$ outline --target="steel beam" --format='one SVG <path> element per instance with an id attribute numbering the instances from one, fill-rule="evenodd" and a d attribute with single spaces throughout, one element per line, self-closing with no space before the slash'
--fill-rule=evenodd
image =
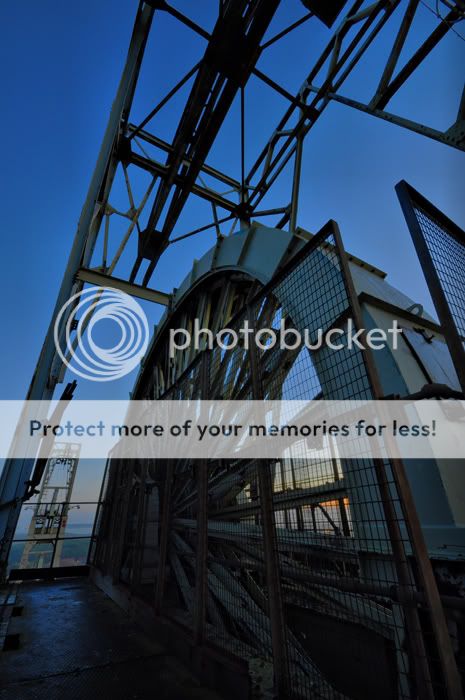
<path id="1" fill-rule="evenodd" d="M 462 698 L 461 682 L 454 656 L 450 637 L 431 563 L 409 482 L 402 459 L 392 458 L 389 461 L 401 511 L 408 534 L 418 574 L 427 602 L 438 653 L 449 700 L 458 700 Z M 398 513 L 394 503 L 385 460 L 377 458 L 373 460 L 387 528 L 389 533 L 396 571 L 401 588 L 407 593 L 415 583 L 402 535 Z M 434 698 L 434 694 L 423 632 L 418 610 L 407 606 L 405 613 L 409 642 L 412 648 L 416 679 L 421 696 Z M 338 226 L 333 221 L 333 230 L 345 284 L 356 329 L 363 328 L 362 314 L 353 283 Z M 364 343 L 365 348 L 362 352 L 368 377 L 371 383 L 374 400 L 382 398 L 381 385 L 375 364 L 367 343 Z"/>
<path id="2" fill-rule="evenodd" d="M 220 181 L 239 192 L 241 185 L 240 181 L 235 179 L 215 168 L 205 163 L 201 166 L 201 172 Z M 150 133 L 145 130 L 140 130 L 137 134 L 138 138 L 169 154 L 173 152 L 173 146 L 166 141 L 157 136 Z M 139 127 L 129 123 L 127 129 L 129 136 Z M 191 159 L 186 157 L 184 162 L 190 163 Z"/>
<path id="3" fill-rule="evenodd" d="M 364 11 L 358 12 L 362 2 L 355 3 L 346 20 L 333 36 L 309 74 L 297 96 L 280 121 L 273 136 L 257 158 L 246 179 L 247 186 L 252 186 L 252 179 L 258 171 L 260 165 L 264 164 L 262 173 L 254 188 L 250 201 L 252 208 L 257 206 L 297 148 L 296 138 L 307 134 L 321 115 L 328 103 L 326 92 L 337 89 L 357 64 L 396 8 L 401 0 L 395 0 L 388 6 L 382 1 L 375 3 Z M 309 87 L 320 72 L 328 59 L 330 59 L 329 68 L 320 92 L 304 110 L 296 125 L 288 131 L 286 127 L 295 111 L 306 98 L 309 93 Z M 340 54 L 342 42 L 350 30 L 358 24 L 362 24 L 341 56 Z M 272 156 L 277 134 L 285 133 L 285 139 L 277 154 Z"/>
<path id="4" fill-rule="evenodd" d="M 326 95 L 328 99 L 350 107 L 403 128 L 459 150 L 465 151 L 465 142 L 463 138 L 463 134 L 458 130 L 456 134 L 452 129 L 441 131 L 420 123 L 378 108 L 372 106 L 351 98 L 331 92 Z M 312 91 L 318 92 L 318 88 L 312 88 Z"/>
<path id="5" fill-rule="evenodd" d="M 209 188 L 195 184 L 194 183 L 191 188 L 192 193 L 230 212 L 234 212 L 238 209 L 238 204 L 226 199 L 220 194 Z M 133 152 L 131 155 L 131 163 L 140 168 L 145 170 L 150 173 L 159 177 L 163 180 L 168 180 L 169 174 L 167 166 L 151 158 L 147 158 L 138 154 Z M 180 175 L 176 175 L 173 179 L 173 185 L 179 185 L 184 181 Z"/>
<path id="6" fill-rule="evenodd" d="M 47 333 L 27 395 L 28 400 L 48 400 L 52 398 L 59 373 L 54 373 L 54 363 L 57 355 L 54 339 L 54 323 L 60 311 L 73 292 L 79 291 L 83 283 L 74 281 L 76 272 L 80 267 L 87 267 L 90 263 L 103 213 L 99 205 L 108 195 L 117 168 L 116 147 L 122 117 L 130 108 L 153 16 L 154 10 L 141 2 L 137 14 L 125 65 L 112 108 L 95 169 L 81 215 L 70 255 Z M 33 460 L 9 460 L 5 464 L 0 482 L 0 502 L 16 501 L 15 505 L 0 511 L 0 577 L 4 574 L 12 539 L 20 512 L 19 500 L 22 496 L 33 466 Z"/>
<path id="7" fill-rule="evenodd" d="M 167 293 L 141 286 L 103 273 L 97 270 L 92 269 L 80 268 L 76 274 L 76 279 L 84 283 L 87 283 L 101 287 L 112 287 L 132 296 L 165 306 L 170 306 L 172 295 Z"/>
<path id="8" fill-rule="evenodd" d="M 410 59 L 397 74 L 396 76 L 372 102 L 372 106 L 381 109 L 383 109 L 394 95 L 439 42 L 447 33 L 453 24 L 460 16 L 460 12 L 459 8 L 455 8 L 448 13 L 425 41 L 421 45 Z"/>
<path id="9" fill-rule="evenodd" d="M 275 510 L 296 508 L 303 505 L 314 504 L 346 497 L 349 489 L 342 478 L 332 483 L 324 484 L 319 486 L 304 488 L 289 489 L 285 491 L 274 493 L 273 499 Z M 226 519 L 230 520 L 247 518 L 258 513 L 260 509 L 259 504 L 252 502 L 245 503 L 227 507 L 214 511 L 214 516 L 216 520 Z"/>
<path id="10" fill-rule="evenodd" d="M 179 124 L 173 143 L 173 150 L 167 161 L 168 176 L 159 186 L 148 222 L 147 230 L 155 230 L 177 176 L 182 174 L 182 182 L 175 186 L 162 229 L 161 252 L 168 239 L 194 185 L 205 159 L 241 85 L 245 85 L 258 58 L 260 42 L 278 7 L 279 0 L 254 0 L 248 3 L 244 0 L 228 3 L 216 24 Z M 148 283 L 158 260 L 154 258 L 144 276 L 143 285 Z M 142 260 L 138 257 L 130 279 L 136 275 Z M 232 60 L 233 49 L 241 53 L 241 61 Z M 191 160 L 190 164 L 182 165 L 187 155 Z"/>

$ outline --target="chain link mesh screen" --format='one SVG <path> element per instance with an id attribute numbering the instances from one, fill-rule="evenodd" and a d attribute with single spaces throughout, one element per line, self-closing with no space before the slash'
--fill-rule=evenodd
<path id="1" fill-rule="evenodd" d="M 110 471 L 107 501 L 112 505 L 101 518 L 102 540 L 95 564 L 131 584 L 150 602 L 158 585 L 160 609 L 190 630 L 196 640 L 246 659 L 252 679 L 265 691 L 277 686 L 280 696 L 300 698 L 405 698 L 441 696 L 442 682 L 429 612 L 422 596 L 416 562 L 391 464 L 362 457 L 365 449 L 360 441 L 360 459 L 342 461 L 330 437 L 325 436 L 312 457 L 297 445 L 287 458 L 274 461 L 252 460 L 208 461 L 178 460 L 172 464 L 168 486 L 166 463 L 115 463 Z M 219 347 L 200 353 L 165 394 L 165 399 L 369 399 L 375 397 L 366 358 L 360 349 L 283 350 L 265 345 L 250 352 L 243 344 L 227 351 Z M 331 225 L 312 240 L 283 271 L 234 317 L 229 328 L 239 328 L 247 318 L 255 328 L 307 330 L 313 343 L 318 330 L 340 329 L 342 341 L 356 313 L 344 253 Z M 157 494 L 151 509 L 146 504 Z"/>

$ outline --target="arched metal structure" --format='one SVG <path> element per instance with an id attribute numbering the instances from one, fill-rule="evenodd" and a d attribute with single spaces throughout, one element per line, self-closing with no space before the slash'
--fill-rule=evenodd
<path id="1" fill-rule="evenodd" d="M 369 460 L 343 461 L 327 438 L 312 460 L 294 455 L 270 464 L 244 460 L 196 463 L 191 460 L 151 461 L 111 460 L 99 539 L 94 556 L 97 579 L 117 596 L 109 577 L 191 632 L 192 638 L 245 661 L 252 678 L 261 670 L 263 691 L 276 680 L 281 693 L 301 697 L 399 697 L 432 696 L 433 647 L 407 609 L 414 599 L 423 617 L 426 610 L 420 602 L 428 587 L 422 581 L 424 561 L 416 514 L 408 510 L 395 473 Z M 341 250 L 338 237 L 300 233 L 299 238 L 257 225 L 218 243 L 197 264 L 174 295 L 172 306 L 159 325 L 132 394 L 134 399 L 248 399 L 368 398 L 378 395 L 373 380 L 403 395 L 420 390 L 426 382 L 442 382 L 458 389 L 454 369 L 438 326 L 430 317 L 412 314 L 413 301 L 387 283 L 383 272 Z M 169 328 L 191 328 L 195 317 L 212 330 L 238 326 L 241 319 L 250 316 L 258 327 L 278 328 L 282 317 L 296 329 L 341 327 L 362 313 L 366 327 L 389 327 L 394 318 L 404 327 L 400 348 L 364 358 L 360 352 L 267 351 L 255 360 L 243 349 L 192 352 L 192 346 L 168 357 Z M 437 573 L 446 578 L 448 551 L 463 542 L 463 505 L 454 497 L 461 478 L 456 465 L 425 460 L 407 464 L 408 479 L 429 551 L 438 562 Z M 372 669 L 362 675 L 352 650 L 357 644 L 364 664 L 373 650 Z M 327 644 L 312 636 L 313 625 L 330 638 Z M 439 360 L 431 367 L 431 343 Z M 330 666 L 336 649 L 340 666 Z M 268 256 L 260 255 L 266 240 Z"/>

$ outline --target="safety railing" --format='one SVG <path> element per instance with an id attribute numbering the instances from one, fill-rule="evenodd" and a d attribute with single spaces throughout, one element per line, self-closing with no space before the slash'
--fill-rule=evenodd
<path id="1" fill-rule="evenodd" d="M 8 564 L 10 580 L 15 571 L 36 570 L 82 567 L 87 565 L 96 535 L 96 527 L 101 501 L 55 501 L 47 502 L 25 503 L 21 512 L 16 532 L 11 546 Z"/>

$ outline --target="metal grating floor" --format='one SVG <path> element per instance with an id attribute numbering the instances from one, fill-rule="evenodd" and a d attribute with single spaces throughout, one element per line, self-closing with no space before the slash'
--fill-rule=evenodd
<path id="1" fill-rule="evenodd" d="M 19 648 L 0 652 L 1 700 L 64 700 L 79 700 L 97 697 L 101 700 L 171 699 L 182 700 L 219 700 L 219 696 L 202 686 L 183 665 L 160 645 L 150 639 L 130 622 L 129 618 L 103 593 L 85 579 L 69 579 L 61 582 L 28 583 L 18 586 L 17 604 L 23 606 L 20 616 L 10 618 L 8 635 L 19 635 Z"/>

